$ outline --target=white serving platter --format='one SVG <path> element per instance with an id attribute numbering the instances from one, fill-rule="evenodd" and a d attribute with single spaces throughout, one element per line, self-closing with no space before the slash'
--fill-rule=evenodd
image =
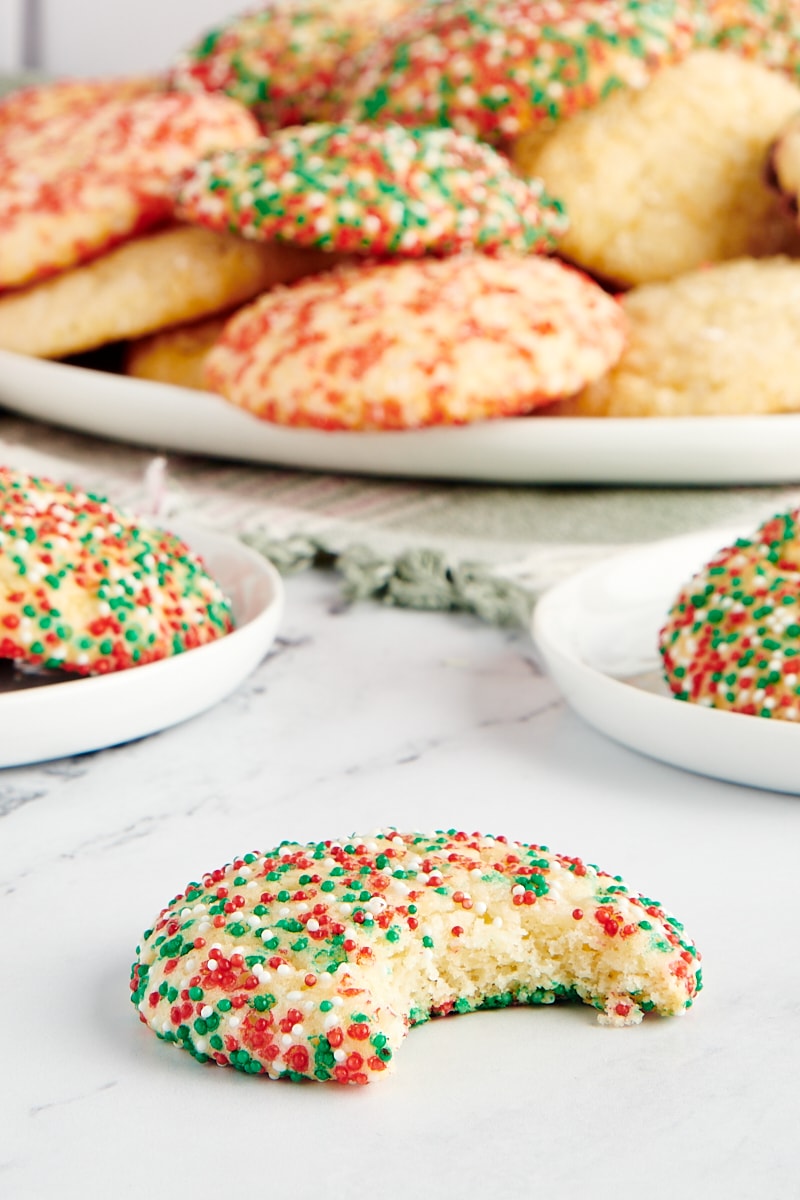
<path id="1" fill-rule="evenodd" d="M 283 608 L 283 587 L 277 571 L 262 557 L 230 538 L 177 521 L 169 525 L 201 558 L 232 601 L 236 630 L 218 640 L 157 662 L 103 676 L 82 677 L 0 693 L 0 767 L 18 766 L 97 750 L 152 734 L 201 713 L 235 690 L 261 662 L 275 636 Z"/>
<path id="2" fill-rule="evenodd" d="M 470 426 L 383 433 L 354 433 L 285 428 L 261 421 L 211 394 L 0 351 L 0 403 L 20 414 L 86 433 L 156 449 L 322 471 L 397 477 L 444 479 L 503 484 L 571 483 L 576 484 L 690 485 L 800 483 L 800 414 L 710 418 L 598 419 L 537 416 L 480 422 Z"/>
<path id="3" fill-rule="evenodd" d="M 554 587 L 538 602 L 531 631 L 547 669 L 572 708 L 592 726 L 626 746 L 677 767 L 735 783 L 800 795 L 800 728 L 796 723 L 731 713 L 673 699 L 661 675 L 657 639 L 668 610 L 681 585 L 718 550 L 747 530 L 717 529 L 647 545 L 596 564 Z"/>

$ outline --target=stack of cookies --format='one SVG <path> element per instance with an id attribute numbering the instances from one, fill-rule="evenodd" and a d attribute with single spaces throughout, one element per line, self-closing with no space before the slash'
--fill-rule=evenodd
<path id="1" fill-rule="evenodd" d="M 126 369 L 133 375 L 214 391 L 265 421 L 330 430 L 405 429 L 534 413 L 635 417 L 800 410 L 800 339 L 796 336 L 800 267 L 796 196 L 800 185 L 800 2 L 755 0 L 483 0 L 275 0 L 204 35 L 162 78 L 56 84 L 22 91 L 0 105 L 0 346 L 26 354 L 61 358 L 114 341 L 126 343 Z"/>

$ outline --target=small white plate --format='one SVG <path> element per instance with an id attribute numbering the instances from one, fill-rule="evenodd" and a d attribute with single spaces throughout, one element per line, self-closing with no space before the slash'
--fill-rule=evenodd
<path id="1" fill-rule="evenodd" d="M 629 747 L 667 763 L 721 780 L 800 795 L 800 729 L 794 723 L 760 718 L 707 708 L 672 698 L 662 676 L 656 639 L 678 590 L 715 552 L 747 532 L 739 528 L 707 531 L 648 545 L 596 564 L 551 589 L 536 605 L 532 627 L 535 642 L 552 678 L 576 712 L 601 732 Z"/>
<path id="2" fill-rule="evenodd" d="M 277 571 L 265 559 L 229 537 L 175 522 L 170 526 L 199 555 L 232 602 L 237 627 L 226 637 L 164 660 L 104 676 L 82 677 L 0 693 L 0 767 L 16 766 L 93 751 L 149 735 L 197 715 L 229 694 L 256 668 L 274 639 L 283 608 L 283 587 Z"/>
<path id="3" fill-rule="evenodd" d="M 261 421 L 212 394 L 29 357 L 0 350 L 0 403 L 21 414 L 86 433 L 153 448 L 311 470 L 409 478 L 462 480 L 491 483 L 663 484 L 732 485 L 800 482 L 800 415 L 630 419 L 599 419 L 539 416 L 484 421 L 468 426 L 397 432 L 333 432 L 282 427 Z"/>

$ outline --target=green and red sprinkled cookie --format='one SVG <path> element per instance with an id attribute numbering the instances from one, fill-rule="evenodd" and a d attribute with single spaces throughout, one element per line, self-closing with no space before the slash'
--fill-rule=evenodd
<path id="1" fill-rule="evenodd" d="M 449 125 L 495 144 L 504 144 L 530 128 L 554 122 L 591 105 L 617 86 L 643 86 L 658 66 L 681 58 L 692 46 L 696 21 L 692 0 L 424 0 L 411 13 L 392 24 L 371 50 L 365 52 L 345 110 L 346 116 L 361 120 L 396 121 L 410 126 Z"/>
<path id="2" fill-rule="evenodd" d="M 266 853 L 249 853 L 187 885 L 158 916 L 138 947 L 131 980 L 132 1000 L 142 1020 L 158 1037 L 187 1051 L 197 1059 L 268 1077 L 365 1084 L 387 1074 L 409 1029 L 431 1017 L 518 1004 L 541 1005 L 572 999 L 595 1007 L 603 1024 L 628 1025 L 640 1022 L 646 1012 L 677 1016 L 689 1008 L 701 986 L 700 955 L 680 924 L 656 900 L 630 893 L 620 878 L 541 846 L 453 830 L 426 834 L 386 830 L 340 842 L 284 843 Z"/>
<path id="3" fill-rule="evenodd" d="M 619 358 L 625 345 L 626 325 L 621 306 L 586 276 L 542 255 L 494 256 L 474 253 L 446 257 L 348 265 L 265 294 L 232 317 L 206 360 L 205 375 L 209 388 L 260 418 L 280 424 L 336 430 L 400 430 L 525 414 L 578 391 L 588 380 L 600 378 Z"/>
<path id="4" fill-rule="evenodd" d="M 27 125 L 22 117 L 0 136 L 0 289 L 21 286 L 94 257 L 111 246 L 172 217 L 172 178 L 206 152 L 247 144 L 259 135 L 254 118 L 241 106 L 223 96 L 153 94 L 127 100 L 107 99 L 84 111 L 72 107 L 44 122 L 37 119 Z"/>
<path id="5" fill-rule="evenodd" d="M 800 0 L 698 0 L 699 42 L 717 49 L 734 52 L 772 68 L 783 71 L 797 80 L 800 75 Z"/>
<path id="6" fill-rule="evenodd" d="M 288 128 L 253 146 L 211 156 L 190 169 L 178 191 L 177 214 L 183 219 L 258 240 L 278 239 L 339 252 L 412 257 L 427 253 L 449 254 L 473 247 L 488 252 L 505 249 L 521 253 L 552 251 L 568 224 L 561 205 L 546 195 L 540 180 L 522 180 L 502 157 L 489 147 L 449 129 L 408 130 L 398 125 L 376 126 L 349 123 L 308 125 Z"/>
<path id="7" fill-rule="evenodd" d="M 665 674 L 671 690 L 678 699 L 749 715 L 793 721 L 800 721 L 800 509 L 778 515 L 764 523 L 750 539 L 740 539 L 717 554 L 682 590 L 673 605 L 659 639 Z"/>
<path id="8" fill-rule="evenodd" d="M 182 90 L 224 92 L 253 110 L 265 132 L 307 121 L 330 120 L 339 106 L 358 52 L 371 43 L 386 23 L 416 4 L 418 0 L 274 0 L 269 4 L 253 12 L 236 17 L 211 31 L 177 60 L 171 73 L 171 85 Z"/>
<path id="9" fill-rule="evenodd" d="M 146 525 L 114 508 L 105 498 L 0 466 L 0 657 L 48 669 L 61 669 L 83 675 L 107 673 L 150 663 L 220 638 L 234 627 L 230 604 L 197 557 L 174 535 Z"/>

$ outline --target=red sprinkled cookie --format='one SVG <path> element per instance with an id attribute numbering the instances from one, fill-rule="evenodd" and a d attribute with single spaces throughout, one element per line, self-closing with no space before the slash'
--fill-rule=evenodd
<path id="1" fill-rule="evenodd" d="M 336 429 L 403 429 L 528 413 L 551 400 L 575 393 L 587 380 L 601 375 L 619 358 L 625 341 L 625 322 L 620 306 L 590 279 L 556 261 L 539 256 L 496 258 L 476 254 L 345 267 L 263 296 L 233 317 L 207 360 L 206 375 L 210 388 L 261 418 L 281 424 Z"/>
<path id="2" fill-rule="evenodd" d="M 26 138 L 0 139 L 0 282 L 0 288 L 19 286 L 94 257 L 106 248 L 168 218 L 172 213 L 171 182 L 173 177 L 205 152 L 250 143 L 259 133 L 249 112 L 223 96 L 151 95 L 128 101 L 108 100 L 78 120 L 72 112 L 56 117 Z"/>
<path id="3" fill-rule="evenodd" d="M 800 721 L 800 509 L 775 516 L 763 524 L 751 538 L 742 538 L 719 552 L 679 593 L 660 636 L 660 647 L 667 681 L 676 698 L 754 716 Z"/>
<path id="4" fill-rule="evenodd" d="M 558 120 L 592 104 L 617 86 L 643 86 L 658 66 L 682 57 L 692 46 L 696 17 L 691 0 L 615 0 L 424 0 L 412 13 L 392 24 L 373 49 L 365 52 L 345 113 L 358 120 L 393 120 L 410 126 L 447 125 L 500 145 L 534 126 Z"/>
<path id="5" fill-rule="evenodd" d="M 598 1010 L 600 1023 L 618 1026 L 637 1024 L 648 1011 L 665 1016 L 683 1014 L 702 987 L 700 955 L 679 922 L 654 899 L 631 893 L 620 878 L 545 847 L 451 830 L 425 835 L 388 830 L 339 842 L 284 843 L 265 854 L 249 853 L 185 886 L 145 933 L 132 969 L 131 992 L 141 1020 L 160 1038 L 204 1061 L 271 1078 L 365 1084 L 387 1075 L 409 1029 L 433 1017 L 517 1005 L 547 1005 L 562 1000 L 582 1001 Z"/>
<path id="6" fill-rule="evenodd" d="M 358 51 L 371 44 L 386 23 L 418 3 L 414 0 L 273 0 L 268 6 L 235 18 L 209 32 L 176 62 L 171 75 L 172 86 L 187 90 L 203 90 L 226 93 L 254 110 L 265 132 L 304 122 L 330 119 L 338 108 Z"/>
<path id="7" fill-rule="evenodd" d="M 426 253 L 449 254 L 473 247 L 489 252 L 507 248 L 520 253 L 552 251 L 568 224 L 560 204 L 546 196 L 538 179 L 521 180 L 504 158 L 485 145 L 449 129 L 407 130 L 398 125 L 313 124 L 286 129 L 255 145 L 211 156 L 193 167 L 178 191 L 177 215 L 184 219 L 258 240 L 281 239 L 307 246 L 352 253 L 414 257 Z"/>
<path id="8" fill-rule="evenodd" d="M 217 639 L 232 629 L 230 604 L 197 557 L 174 535 L 150 527 L 112 507 L 104 498 L 0 466 L 0 657 L 52 669 L 59 668 L 82 675 L 106 673 L 149 663 Z"/>
<path id="9" fill-rule="evenodd" d="M 43 130 L 53 119 L 69 115 L 80 121 L 89 116 L 99 107 L 112 100 L 126 101 L 162 90 L 164 85 L 162 80 L 154 76 L 96 79 L 68 79 L 46 84 L 32 85 L 18 90 L 0 99 L 0 142 L 8 137 L 29 136 L 36 130 Z"/>

